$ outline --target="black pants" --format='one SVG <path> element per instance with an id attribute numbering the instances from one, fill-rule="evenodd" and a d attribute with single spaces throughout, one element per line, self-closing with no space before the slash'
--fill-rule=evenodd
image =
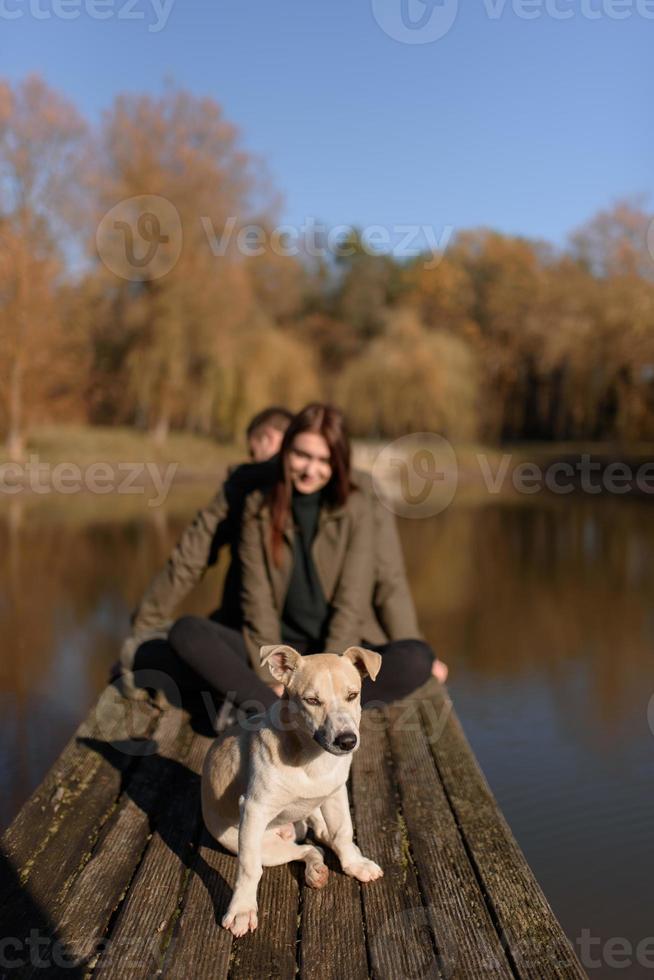
<path id="1" fill-rule="evenodd" d="M 228 695 L 238 706 L 250 701 L 266 708 L 276 701 L 277 697 L 269 686 L 259 678 L 250 665 L 245 644 L 241 633 L 209 619 L 195 616 L 184 616 L 176 621 L 170 631 L 168 641 L 173 655 L 177 655 L 183 669 L 192 671 L 182 681 L 183 688 L 192 689 L 203 682 L 224 697 Z M 375 683 L 367 676 L 362 683 L 362 706 L 381 703 L 385 704 L 405 697 L 428 680 L 435 656 L 430 646 L 419 639 L 404 639 L 376 646 L 367 645 L 382 655 L 382 667 Z M 300 645 L 295 647 L 302 653 L 316 652 Z"/>

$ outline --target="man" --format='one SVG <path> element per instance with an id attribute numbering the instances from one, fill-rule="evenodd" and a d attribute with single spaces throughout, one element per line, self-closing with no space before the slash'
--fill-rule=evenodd
<path id="1" fill-rule="evenodd" d="M 247 426 L 246 435 L 251 463 L 231 468 L 228 477 L 207 506 L 199 511 L 183 533 L 163 569 L 154 577 L 131 618 L 131 631 L 122 648 L 120 659 L 125 693 L 134 694 L 132 671 L 139 668 L 140 649 L 151 641 L 159 643 L 152 662 L 163 655 L 166 638 L 177 606 L 201 580 L 209 567 L 215 564 L 222 547 L 231 547 L 232 559 L 226 576 L 221 605 L 208 618 L 232 629 L 241 629 L 240 598 L 240 574 L 237 551 L 241 514 L 246 497 L 253 489 L 265 487 L 275 473 L 275 458 L 292 415 L 286 408 L 272 406 L 257 414 Z M 406 576 L 403 554 L 394 516 L 380 501 L 374 492 L 369 474 L 357 472 L 354 479 L 369 494 L 376 528 L 376 577 L 373 600 L 376 615 L 389 639 L 422 638 Z M 170 659 L 171 652 L 168 648 L 164 660 Z"/>
<path id="2" fill-rule="evenodd" d="M 293 415 L 285 407 L 271 406 L 256 415 L 250 422 L 246 430 L 246 439 L 251 460 L 261 462 L 268 460 L 278 453 L 281 447 L 284 434 Z"/>
<path id="3" fill-rule="evenodd" d="M 221 549 L 235 542 L 238 526 L 236 515 L 229 512 L 239 505 L 235 499 L 229 501 L 224 482 L 207 506 L 199 511 L 183 533 L 164 567 L 151 581 L 139 605 L 131 615 L 131 638 L 159 631 L 169 624 L 175 608 L 200 581 L 208 569 L 216 563 Z M 264 464 L 279 451 L 284 434 L 293 414 L 283 407 L 273 406 L 257 414 L 250 422 L 246 431 L 248 453 L 252 462 Z M 234 586 L 229 583 L 230 574 L 228 570 L 226 586 L 230 596 L 223 596 L 222 606 L 223 616 L 232 621 L 238 618 L 237 610 L 228 608 Z M 268 466 L 252 467 L 251 475 L 253 486 L 265 478 Z M 234 466 L 227 471 L 229 477 L 240 467 Z"/>

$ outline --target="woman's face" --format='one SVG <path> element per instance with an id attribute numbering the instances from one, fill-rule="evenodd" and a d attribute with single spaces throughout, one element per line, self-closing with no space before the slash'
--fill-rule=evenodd
<path id="1" fill-rule="evenodd" d="M 305 432 L 296 435 L 292 441 L 288 456 L 292 485 L 301 493 L 313 493 L 323 488 L 330 480 L 332 473 L 329 447 L 323 436 L 317 433 Z"/>

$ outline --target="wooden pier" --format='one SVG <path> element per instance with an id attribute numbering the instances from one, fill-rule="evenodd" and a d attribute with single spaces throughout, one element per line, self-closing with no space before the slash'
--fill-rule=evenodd
<path id="1" fill-rule="evenodd" d="M 514 978 L 540 980 L 586 976 L 513 837 L 476 762 L 444 690 L 432 680 L 405 702 L 363 713 L 362 744 L 353 761 L 350 795 L 356 838 L 363 851 L 385 868 L 382 880 L 363 885 L 341 873 L 330 852 L 326 857 L 332 873 L 325 889 L 315 892 L 304 885 L 300 863 L 264 870 L 259 890 L 259 927 L 255 933 L 236 940 L 219 925 L 235 882 L 236 858 L 214 844 L 203 828 L 199 804 L 199 774 L 210 737 L 197 731 L 187 711 L 124 700 L 113 686 L 107 688 L 48 774 L 2 837 L 2 888 L 0 892 L 0 977 L 134 978 L 159 976 L 184 980 L 259 980 L 267 977 L 347 980 L 422 978 Z"/>

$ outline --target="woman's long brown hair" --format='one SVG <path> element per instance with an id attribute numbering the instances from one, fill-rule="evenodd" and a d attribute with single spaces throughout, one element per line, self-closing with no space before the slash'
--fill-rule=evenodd
<path id="1" fill-rule="evenodd" d="M 329 504 L 336 506 L 344 504 L 352 487 L 350 476 L 350 445 L 343 413 L 337 408 L 329 404 L 311 403 L 295 415 L 287 429 L 281 446 L 279 460 L 280 468 L 278 477 L 270 492 L 269 499 L 271 518 L 271 547 L 274 563 L 279 566 L 281 559 L 283 533 L 291 507 L 292 489 L 289 460 L 289 454 L 294 438 L 301 433 L 310 432 L 322 435 L 329 448 L 332 474 L 325 488 L 325 495 Z"/>

